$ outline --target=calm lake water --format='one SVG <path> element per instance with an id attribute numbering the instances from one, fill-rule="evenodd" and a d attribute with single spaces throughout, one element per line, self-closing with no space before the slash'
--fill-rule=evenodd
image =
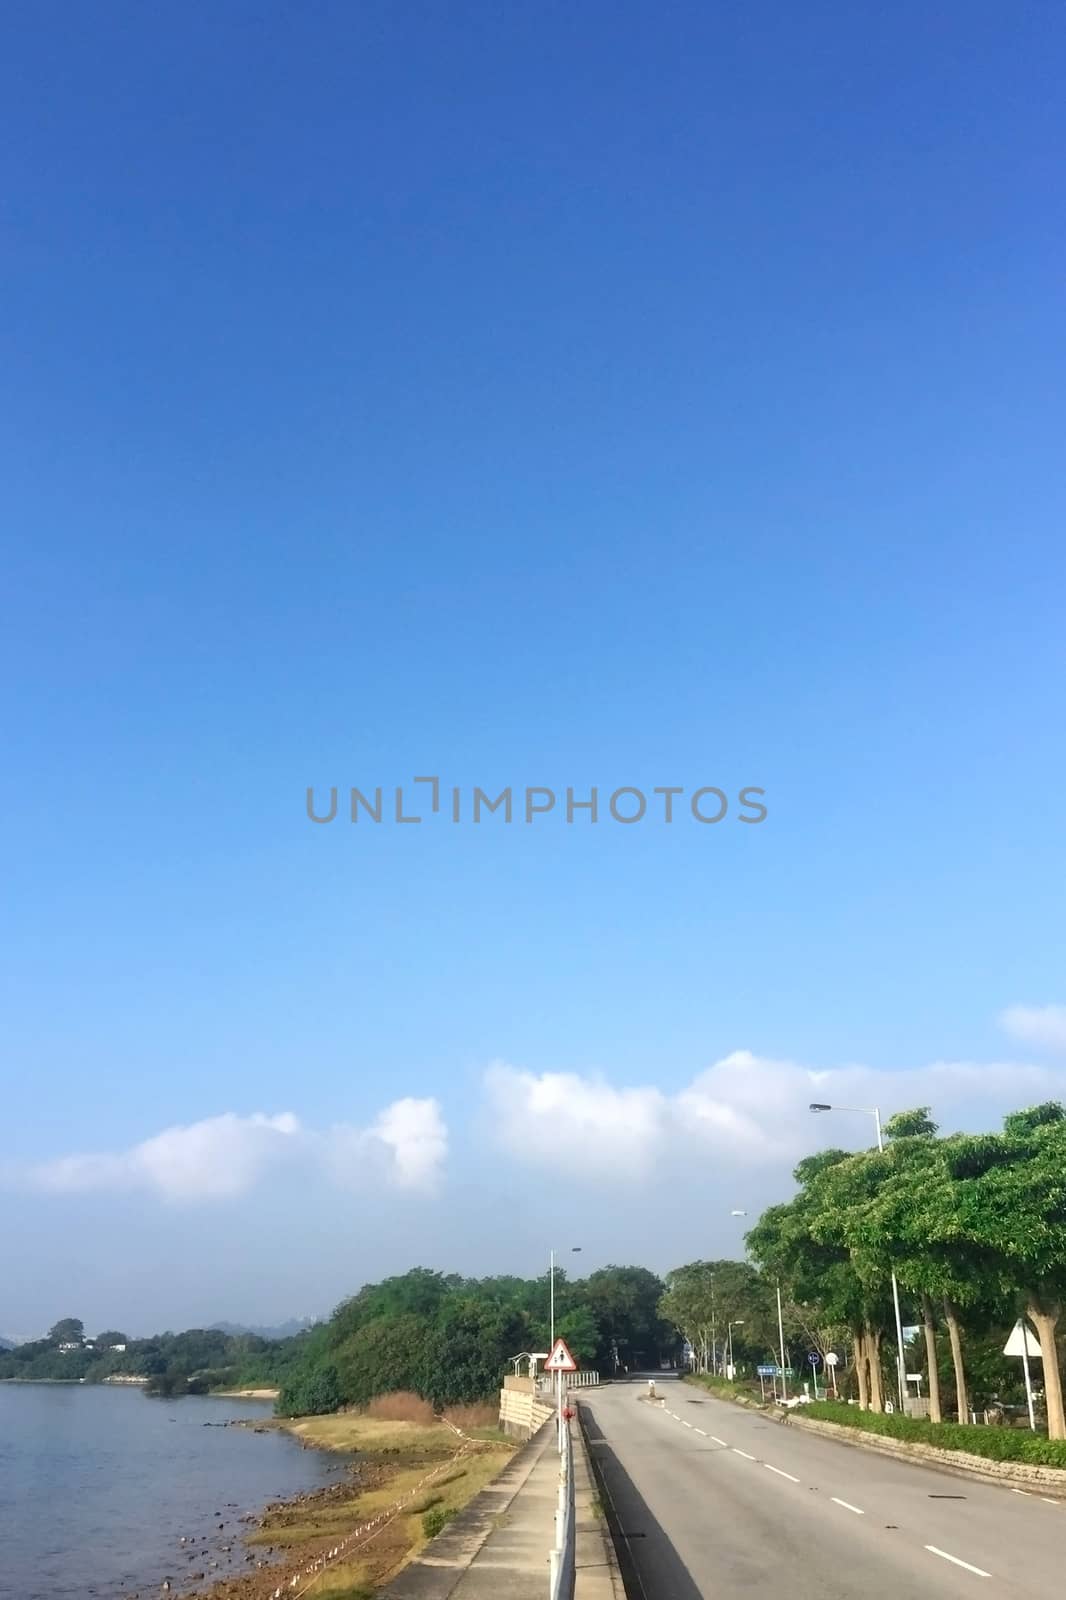
<path id="1" fill-rule="evenodd" d="M 197 1588 L 190 1575 L 204 1570 L 213 1579 L 244 1565 L 246 1555 L 239 1538 L 252 1525 L 237 1521 L 242 1514 L 259 1511 L 269 1500 L 286 1497 L 336 1481 L 337 1459 L 303 1448 L 285 1433 L 203 1425 L 271 1415 L 271 1402 L 188 1397 L 176 1400 L 149 1399 L 136 1387 L 0 1384 L 0 1600 L 113 1600 L 139 1592 L 143 1600 L 155 1600 L 164 1577 L 170 1577 L 175 1595 Z"/>

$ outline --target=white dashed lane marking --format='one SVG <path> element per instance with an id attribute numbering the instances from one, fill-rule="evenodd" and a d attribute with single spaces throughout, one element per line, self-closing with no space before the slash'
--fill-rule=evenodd
<path id="1" fill-rule="evenodd" d="M 858 1515 L 865 1515 L 864 1511 L 856 1506 L 838 1497 L 832 1496 L 831 1499 L 834 1503 L 851 1512 Z"/>
<path id="2" fill-rule="evenodd" d="M 717 1436 L 710 1435 L 713 1441 L 717 1443 L 724 1448 L 728 1448 L 727 1442 Z"/>
<path id="3" fill-rule="evenodd" d="M 768 1463 L 763 1463 L 766 1469 L 794 1483 L 799 1483 L 800 1479 Z"/>
<path id="4" fill-rule="evenodd" d="M 982 1578 L 989 1578 L 991 1574 L 937 1547 L 926 1544 L 925 1549 L 931 1553 Z"/>
<path id="5" fill-rule="evenodd" d="M 695 1427 L 694 1430 L 695 1431 L 704 1437 L 707 1437 L 706 1431 L 698 1427 Z"/>
<path id="6" fill-rule="evenodd" d="M 756 1459 L 754 1456 L 736 1447 L 732 1447 L 735 1453 L 750 1461 L 755 1461 Z"/>

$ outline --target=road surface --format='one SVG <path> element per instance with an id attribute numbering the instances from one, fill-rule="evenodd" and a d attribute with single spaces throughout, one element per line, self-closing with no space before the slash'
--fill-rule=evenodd
<path id="1" fill-rule="evenodd" d="M 881 1455 L 777 1423 L 668 1377 L 656 1384 L 663 1406 L 646 1402 L 647 1380 L 582 1391 L 579 1397 L 593 1452 L 624 1541 L 627 1586 L 650 1600 L 764 1600 L 976 1600 L 997 1593 L 1051 1600 L 1066 1589 L 1066 1502 L 980 1482 Z"/>

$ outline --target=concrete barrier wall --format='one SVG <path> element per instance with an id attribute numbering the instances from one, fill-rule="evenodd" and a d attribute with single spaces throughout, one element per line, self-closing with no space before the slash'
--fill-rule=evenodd
<path id="1" fill-rule="evenodd" d="M 514 1438 L 529 1439 L 552 1415 L 552 1409 L 537 1397 L 533 1380 L 506 1379 L 500 1394 L 500 1409 L 499 1424 L 502 1431 Z M 528 1388 L 517 1388 L 515 1384 L 528 1384 Z"/>

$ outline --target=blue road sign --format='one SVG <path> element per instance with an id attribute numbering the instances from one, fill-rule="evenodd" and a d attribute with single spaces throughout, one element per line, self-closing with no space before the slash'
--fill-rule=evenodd
<path id="1" fill-rule="evenodd" d="M 757 1376 L 764 1378 L 776 1378 L 781 1376 L 782 1370 L 779 1365 L 764 1365 L 757 1366 Z"/>
<path id="2" fill-rule="evenodd" d="M 818 1367 L 821 1363 L 821 1355 L 816 1351 L 810 1351 L 807 1358 L 810 1365 L 814 1368 Z"/>

